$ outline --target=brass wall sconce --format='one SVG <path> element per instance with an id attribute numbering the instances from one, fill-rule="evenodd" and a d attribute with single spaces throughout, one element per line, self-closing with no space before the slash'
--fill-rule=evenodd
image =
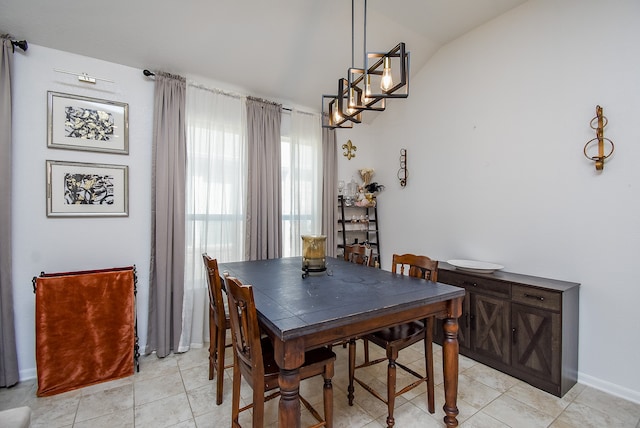
<path id="1" fill-rule="evenodd" d="M 356 156 L 355 151 L 357 150 L 357 146 L 353 145 L 351 141 L 350 139 L 347 143 L 342 145 L 342 149 L 346 150 L 344 151 L 343 156 L 347 157 L 348 160 Z"/>
<path id="2" fill-rule="evenodd" d="M 603 110 L 601 106 L 597 105 L 596 108 L 596 117 L 593 118 L 590 123 L 590 127 L 596 131 L 596 138 L 592 139 L 586 143 L 583 150 L 585 157 L 595 162 L 596 171 L 603 171 L 605 160 L 613 154 L 614 150 L 614 143 L 609 138 L 605 138 L 603 131 L 608 122 L 607 118 L 603 114 Z M 587 152 L 590 145 L 597 140 L 598 154 L 594 156 L 590 156 Z M 604 153 L 604 143 L 606 140 L 610 146 L 610 151 L 606 156 Z"/>
<path id="3" fill-rule="evenodd" d="M 400 185 L 404 188 L 407 183 L 408 171 L 406 166 L 407 160 L 407 150 L 403 148 L 400 151 L 400 168 L 398 171 L 397 176 L 400 181 Z"/>

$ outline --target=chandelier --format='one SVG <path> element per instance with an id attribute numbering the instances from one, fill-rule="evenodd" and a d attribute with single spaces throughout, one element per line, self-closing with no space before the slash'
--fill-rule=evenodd
<path id="1" fill-rule="evenodd" d="M 408 98 L 409 80 L 409 55 L 403 41 L 388 52 L 367 52 L 366 45 L 367 0 L 364 0 L 363 37 L 363 58 L 361 67 L 355 67 L 354 63 L 355 41 L 355 0 L 352 0 L 352 63 L 347 72 L 347 78 L 339 77 L 337 94 L 331 95 L 322 95 L 322 127 L 327 128 L 352 128 L 354 123 L 361 123 L 363 111 L 383 111 L 386 106 L 386 98 Z"/>

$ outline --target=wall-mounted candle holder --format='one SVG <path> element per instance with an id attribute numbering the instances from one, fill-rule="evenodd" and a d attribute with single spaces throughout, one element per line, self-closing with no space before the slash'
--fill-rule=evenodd
<path id="1" fill-rule="evenodd" d="M 406 166 L 407 162 L 407 150 L 403 148 L 404 149 L 400 149 L 400 168 L 398 171 L 397 176 L 400 182 L 401 187 L 405 187 L 407 183 L 408 171 Z"/>
<path id="2" fill-rule="evenodd" d="M 604 137 L 604 128 L 608 122 L 607 118 L 603 114 L 603 110 L 601 106 L 597 105 L 596 108 L 596 116 L 591 120 L 590 125 L 596 132 L 596 138 L 592 139 L 586 143 L 583 150 L 585 157 L 595 162 L 596 171 L 602 171 L 604 167 L 604 161 L 614 153 L 614 143 L 609 139 Z M 598 154 L 594 156 L 591 156 L 587 153 L 590 145 L 597 141 Z M 610 147 L 609 153 L 605 156 L 604 143 L 605 141 L 609 143 Z"/>

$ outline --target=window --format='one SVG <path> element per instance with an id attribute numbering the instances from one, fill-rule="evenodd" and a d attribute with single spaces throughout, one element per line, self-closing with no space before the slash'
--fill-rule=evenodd
<path id="1" fill-rule="evenodd" d="M 284 257 L 301 255 L 301 235 L 312 234 L 319 234 L 321 230 L 322 152 L 321 148 L 322 136 L 319 116 L 303 113 L 293 110 L 291 115 L 286 114 L 282 115 L 281 138 L 282 213 L 283 253 Z"/>

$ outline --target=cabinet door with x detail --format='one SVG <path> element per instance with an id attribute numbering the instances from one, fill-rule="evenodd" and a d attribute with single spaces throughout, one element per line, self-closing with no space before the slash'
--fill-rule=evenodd
<path id="1" fill-rule="evenodd" d="M 509 333 L 510 309 L 510 302 L 503 299 L 477 293 L 471 293 L 472 333 L 471 341 L 473 349 L 476 353 L 492 359 L 509 365 L 510 359 L 510 337 Z"/>
<path id="2" fill-rule="evenodd" d="M 560 345 L 559 340 L 561 336 L 560 329 L 560 314 L 524 305 L 512 303 L 512 343 L 513 347 L 512 362 L 513 367 L 553 382 L 559 382 L 560 378 Z"/>

